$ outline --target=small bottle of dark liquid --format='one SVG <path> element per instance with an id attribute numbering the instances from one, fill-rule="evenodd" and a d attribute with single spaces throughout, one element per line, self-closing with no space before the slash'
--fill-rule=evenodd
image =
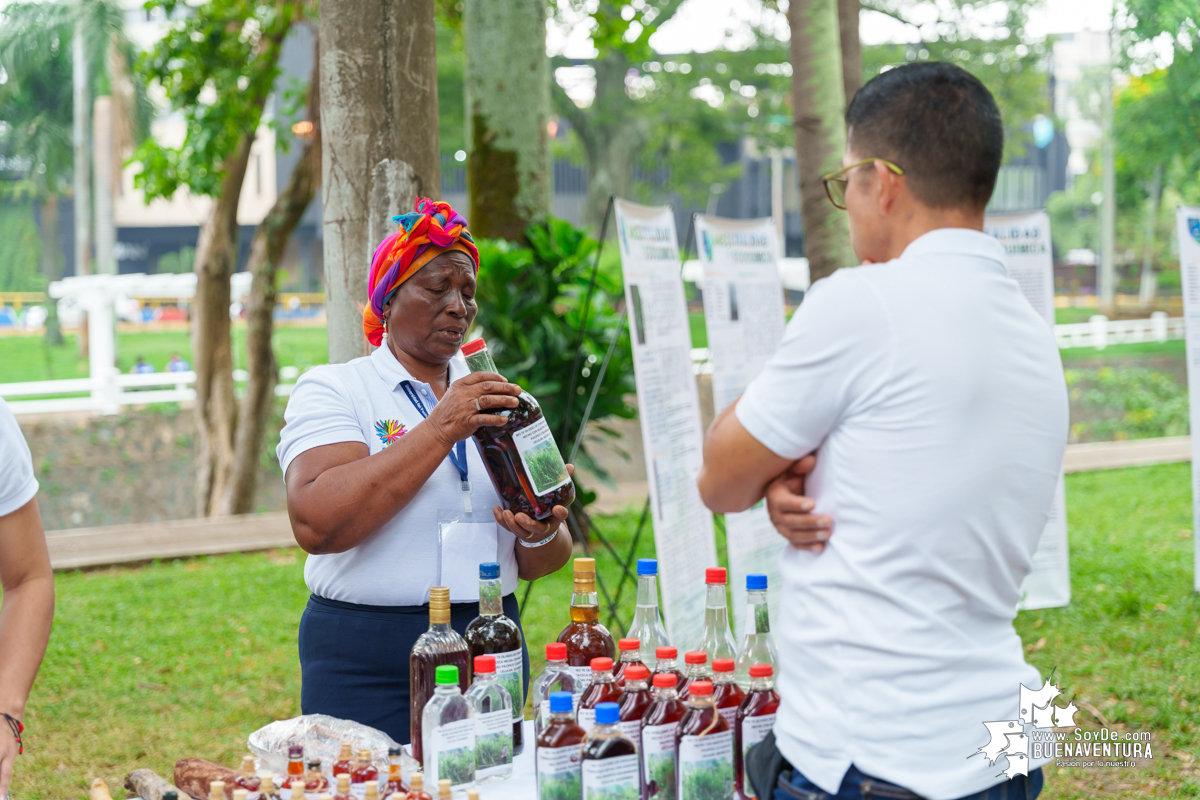
<path id="1" fill-rule="evenodd" d="M 351 793 L 360 800 L 364 800 L 366 793 L 366 786 L 369 782 L 378 783 L 379 770 L 371 763 L 371 750 L 361 748 L 358 752 L 358 759 L 351 773 Z"/>
<path id="2" fill-rule="evenodd" d="M 675 673 L 667 672 L 654 675 L 652 699 L 642 718 L 642 741 L 643 785 L 642 800 L 676 800 L 675 791 L 676 729 L 686 710 L 684 703 L 679 700 L 676 687 L 677 679 Z"/>
<path id="3" fill-rule="evenodd" d="M 745 755 L 751 747 L 764 739 L 773 728 L 780 699 L 774 689 L 773 668 L 766 663 L 750 666 L 751 688 L 738 709 L 735 728 L 735 781 L 741 800 L 756 800 L 754 789 L 744 774 Z"/>
<path id="4" fill-rule="evenodd" d="M 545 519 L 551 515 L 555 505 L 569 507 L 575 499 L 575 489 L 549 427 L 537 402 L 528 392 L 521 392 L 518 408 L 495 411 L 509 420 L 504 427 L 480 427 L 474 435 L 493 484 L 505 507 L 515 513 L 522 512 L 535 519 Z M 471 372 L 497 372 L 484 339 L 476 339 L 464 345 L 461 350 Z"/>
<path id="5" fill-rule="evenodd" d="M 305 790 L 310 793 L 315 793 L 319 794 L 329 789 L 329 782 L 322 772 L 320 759 L 313 758 L 307 761 L 307 769 L 305 775 Z"/>
<path id="6" fill-rule="evenodd" d="M 707 680 L 695 680 L 689 685 L 688 707 L 676 731 L 676 797 L 682 800 L 697 797 L 732 798 L 734 789 L 733 732 L 715 707 L 712 682 Z"/>
<path id="7" fill-rule="evenodd" d="M 353 759 L 352 746 L 350 742 L 341 742 L 338 760 L 332 766 L 331 773 L 335 779 L 339 775 L 344 773 L 349 774 L 353 769 Z"/>
<path id="8" fill-rule="evenodd" d="M 616 685 L 612 671 L 612 660 L 606 656 L 592 659 L 592 682 L 584 691 L 580 699 L 577 715 L 577 722 L 587 733 L 595 723 L 595 707 L 601 703 L 618 701 L 623 691 Z"/>
<path id="9" fill-rule="evenodd" d="M 661 674 L 674 674 L 677 680 L 676 687 L 682 686 L 685 679 L 684 673 L 678 668 L 677 653 L 677 648 L 673 646 L 659 646 L 655 651 L 656 665 L 652 673 L 652 677 Z"/>
<path id="10" fill-rule="evenodd" d="M 406 795 L 402 795 L 404 800 L 432 800 L 431 794 L 424 791 L 424 776 L 422 772 L 415 772 L 410 778 L 410 790 Z M 389 800 L 394 800 L 390 797 Z"/>
<path id="11" fill-rule="evenodd" d="M 261 779 L 257 774 L 255 766 L 255 758 L 251 755 L 243 756 L 242 763 L 234 783 L 235 788 L 239 788 L 246 789 L 249 793 L 257 795 L 260 791 Z"/>
<path id="12" fill-rule="evenodd" d="M 384 793 L 384 797 L 390 798 L 393 793 L 404 793 L 402 782 L 402 773 L 401 766 L 402 748 L 389 748 L 388 752 L 389 768 L 388 781 L 385 787 Z"/>
<path id="13" fill-rule="evenodd" d="M 625 679 L 624 673 L 628 666 L 635 664 L 645 665 L 640 656 L 640 641 L 635 638 L 623 638 L 618 641 L 620 656 L 620 661 L 615 665 L 614 670 L 615 681 L 618 687 L 623 687 Z"/>
<path id="14" fill-rule="evenodd" d="M 560 634 L 557 641 L 567 646 L 567 665 L 575 679 L 575 697 L 577 701 L 592 680 L 591 661 L 597 657 L 614 658 L 616 652 L 613 637 L 599 621 L 598 601 L 596 587 L 595 559 L 591 558 L 575 558 L 574 563 L 574 590 L 572 595 L 570 611 L 571 621 Z"/>
<path id="15" fill-rule="evenodd" d="M 637 745 L 619 729 L 619 709 L 617 703 L 605 702 L 596 706 L 596 723 L 585 739 L 581 753 L 582 794 L 583 800 L 636 797 L 640 789 L 639 759 Z"/>
<path id="16" fill-rule="evenodd" d="M 519 755 L 523 750 L 522 731 L 524 715 L 523 659 L 522 638 L 518 625 L 503 613 L 499 564 L 494 562 L 480 563 L 479 615 L 465 629 L 464 638 L 467 642 L 471 664 L 475 664 L 475 657 L 486 654 L 495 656 L 495 678 L 509 693 L 512 703 L 512 756 Z"/>
<path id="17" fill-rule="evenodd" d="M 300 800 L 305 785 L 304 770 L 303 747 L 298 745 L 288 747 L 288 758 L 287 773 L 280 786 L 282 800 L 290 800 L 295 793 L 296 800 Z"/>
<path id="18" fill-rule="evenodd" d="M 711 680 L 711 675 L 707 662 L 708 658 L 706 653 L 699 651 L 690 651 L 685 654 L 686 673 L 683 680 L 679 686 L 679 694 L 681 699 L 686 699 L 688 695 L 688 689 L 691 682 L 697 680 Z"/>
<path id="19" fill-rule="evenodd" d="M 575 722 L 573 710 L 573 698 L 571 692 L 557 691 L 550 694 L 550 719 L 536 740 L 535 758 L 537 774 L 538 796 L 544 798 L 581 797 L 580 783 L 581 745 L 585 737 L 585 731 Z"/>
<path id="20" fill-rule="evenodd" d="M 731 730 L 735 729 L 736 718 L 739 707 L 746 694 L 735 681 L 735 661 L 731 659 L 716 659 L 713 663 L 713 675 L 715 705 L 718 711 L 725 719 Z"/>
<path id="21" fill-rule="evenodd" d="M 469 685 L 468 676 L 468 665 L 469 655 L 467 643 L 450 625 L 450 596 L 448 587 L 431 587 L 430 592 L 430 626 L 427 632 L 421 635 L 413 647 L 410 657 L 410 737 L 413 757 L 419 763 L 424 764 L 422 744 L 422 711 L 436 690 L 436 667 L 443 665 L 457 666 L 460 690 L 465 693 Z"/>
<path id="22" fill-rule="evenodd" d="M 619 728 L 641 749 L 641 727 L 642 719 L 652 700 L 649 689 L 649 669 L 641 664 L 631 664 L 625 675 L 625 684 L 619 701 L 620 715 Z"/>

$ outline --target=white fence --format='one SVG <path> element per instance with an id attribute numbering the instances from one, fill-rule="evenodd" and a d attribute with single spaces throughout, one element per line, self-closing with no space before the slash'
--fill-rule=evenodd
<path id="1" fill-rule="evenodd" d="M 1085 323 L 1055 325 L 1055 335 L 1060 349 L 1083 347 L 1103 349 L 1109 345 L 1177 340 L 1184 338 L 1185 328 L 1183 317 L 1169 318 L 1165 312 L 1152 312 L 1149 319 L 1127 320 L 1110 320 L 1102 315 L 1094 315 Z"/>

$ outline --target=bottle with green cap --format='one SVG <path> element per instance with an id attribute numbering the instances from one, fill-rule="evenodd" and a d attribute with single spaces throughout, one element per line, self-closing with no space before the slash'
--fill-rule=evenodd
<path id="1" fill-rule="evenodd" d="M 475 778 L 475 725 L 473 708 L 459 687 L 459 667 L 452 665 L 439 665 L 435 671 L 435 691 L 424 708 L 422 716 L 423 761 L 424 773 L 430 781 L 450 780 L 452 788 L 459 789 L 473 785 Z"/>

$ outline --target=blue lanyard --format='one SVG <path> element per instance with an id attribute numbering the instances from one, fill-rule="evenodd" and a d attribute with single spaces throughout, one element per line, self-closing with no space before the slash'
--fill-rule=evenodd
<path id="1" fill-rule="evenodd" d="M 457 442 L 454 449 L 449 454 L 449 458 L 458 471 L 463 485 L 463 491 L 469 493 L 468 470 L 468 464 L 466 456 L 465 440 Z M 421 399 L 408 381 L 402 381 L 401 386 L 408 398 L 423 418 L 428 418 L 428 413 Z"/>

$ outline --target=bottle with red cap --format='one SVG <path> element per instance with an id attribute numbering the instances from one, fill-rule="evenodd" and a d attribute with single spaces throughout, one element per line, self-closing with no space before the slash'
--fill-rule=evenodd
<path id="1" fill-rule="evenodd" d="M 683 684 L 685 676 L 678 666 L 678 652 L 675 646 L 662 646 L 655 649 L 656 664 L 651 677 L 661 674 L 672 674 L 676 676 L 678 686 Z"/>
<path id="2" fill-rule="evenodd" d="M 497 660 L 495 655 L 485 654 L 474 657 L 474 681 L 466 695 L 473 708 L 475 727 L 475 781 L 480 784 L 507 779 L 511 775 L 514 752 L 512 728 L 513 722 L 512 697 L 507 689 L 499 680 L 497 674 Z"/>
<path id="3" fill-rule="evenodd" d="M 675 736 L 678 725 L 686 710 L 686 706 L 679 698 L 677 690 L 677 675 L 671 672 L 656 673 L 653 678 L 652 699 L 642 718 L 641 745 L 643 776 L 642 800 L 675 800 L 675 759 L 676 749 Z"/>
<path id="4" fill-rule="evenodd" d="M 551 516 L 554 505 L 569 507 L 575 498 L 575 489 L 552 433 L 536 400 L 527 392 L 520 392 L 518 408 L 488 411 L 508 419 L 508 423 L 502 427 L 482 426 L 474 435 L 492 482 L 505 507 L 514 513 L 523 512 L 534 519 L 541 520 Z M 484 339 L 476 339 L 464 345 L 461 350 L 471 372 L 498 372 Z"/>
<path id="5" fill-rule="evenodd" d="M 614 667 L 614 675 L 616 684 L 620 687 L 624 688 L 625 674 L 628 667 L 635 664 L 645 665 L 640 656 L 640 640 L 633 638 L 623 638 L 618 641 L 618 646 L 620 654 L 620 660 Z"/>
<path id="6" fill-rule="evenodd" d="M 727 573 L 726 568 L 708 568 L 705 572 L 706 587 L 707 591 L 706 598 L 704 625 L 700 641 L 695 649 L 706 653 L 710 662 L 719 658 L 737 659 L 737 647 L 730 628 L 726 593 Z"/>
<path id="7" fill-rule="evenodd" d="M 556 691 L 566 691 L 576 695 L 576 685 L 574 676 L 567 664 L 567 644 L 554 642 L 546 645 L 546 663 L 544 669 L 534 680 L 531 685 L 532 702 L 534 714 L 535 737 L 539 735 L 548 722 L 550 715 L 550 695 Z"/>
<path id="8" fill-rule="evenodd" d="M 595 706 L 603 702 L 618 702 L 622 691 L 614 682 L 612 659 L 607 657 L 598 657 L 591 660 L 592 681 L 581 696 L 577 713 L 577 723 L 587 733 L 595 723 Z"/>
<path id="9" fill-rule="evenodd" d="M 708 656 L 702 651 L 690 651 L 685 654 L 685 676 L 679 687 L 679 694 L 681 699 L 687 699 L 689 686 L 695 680 L 711 680 L 711 672 L 708 665 Z"/>
<path id="10" fill-rule="evenodd" d="M 715 705 L 718 711 L 725 719 L 731 730 L 735 728 L 736 715 L 739 707 L 746 694 L 736 682 L 735 677 L 735 661 L 731 659 L 717 659 L 712 663 Z"/>
<path id="11" fill-rule="evenodd" d="M 625 681 L 619 702 L 620 712 L 620 727 L 638 746 L 640 751 L 641 743 L 640 733 L 642 717 L 652 701 L 649 686 L 650 674 L 648 668 L 641 664 L 631 664 L 625 674 Z"/>
<path id="12" fill-rule="evenodd" d="M 688 707 L 682 718 L 676 731 L 676 797 L 680 800 L 702 797 L 732 798 L 734 785 L 734 735 L 728 724 L 715 707 L 712 681 L 698 680 L 691 683 L 687 702 Z"/>
<path id="13" fill-rule="evenodd" d="M 764 739 L 773 730 L 780 699 L 774 688 L 773 667 L 767 664 L 758 664 L 750 667 L 751 686 L 750 691 L 742 701 L 736 716 L 735 733 L 735 781 L 740 800 L 756 800 L 756 793 L 744 774 L 745 755 L 751 747 Z"/>

